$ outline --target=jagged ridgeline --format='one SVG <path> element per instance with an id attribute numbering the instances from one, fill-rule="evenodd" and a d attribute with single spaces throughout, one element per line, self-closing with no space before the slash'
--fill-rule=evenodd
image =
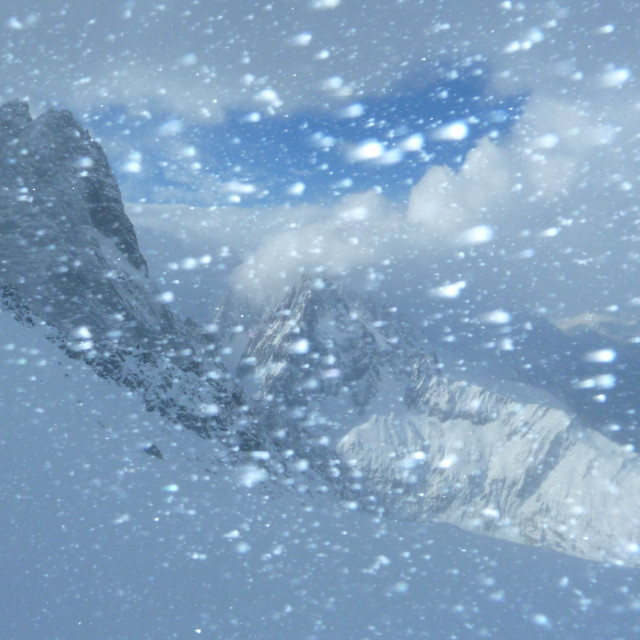
<path id="1" fill-rule="evenodd" d="M 68 111 L 50 110 L 33 120 L 26 102 L 15 101 L 0 106 L 0 284 L 3 288 L 3 307 L 12 309 L 19 318 L 32 317 L 54 329 L 52 336 L 70 356 L 83 358 L 98 374 L 142 393 L 148 410 L 158 410 L 172 420 L 205 436 L 243 429 L 242 395 L 221 363 L 213 356 L 211 341 L 204 340 L 197 326 L 171 313 L 155 285 L 149 280 L 145 258 L 141 255 L 133 225 L 125 213 L 120 191 L 103 149 Z"/>

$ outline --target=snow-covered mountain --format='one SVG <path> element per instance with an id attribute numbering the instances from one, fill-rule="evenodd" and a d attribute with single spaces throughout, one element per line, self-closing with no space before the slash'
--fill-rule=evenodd
<path id="1" fill-rule="evenodd" d="M 359 491 L 363 502 L 380 501 L 393 515 L 413 519 L 435 518 L 475 531 L 604 561 L 640 564 L 637 535 L 640 530 L 640 511 L 634 503 L 640 479 L 640 458 L 631 447 L 613 442 L 585 424 L 561 392 L 560 398 L 550 395 L 551 380 L 539 388 L 527 383 L 531 376 L 517 373 L 517 359 L 511 356 L 485 372 L 472 354 L 458 367 L 460 351 L 440 344 L 428 356 L 420 347 L 419 335 L 399 321 L 394 313 L 358 299 L 355 294 L 325 280 L 305 278 L 253 327 L 239 367 L 263 412 L 288 416 L 291 430 L 303 432 L 308 443 L 323 438 L 327 446 L 336 447 L 346 485 Z M 561 332 L 541 320 L 538 329 L 530 320 L 526 337 L 512 331 L 511 340 L 539 341 L 545 331 L 556 340 L 533 351 L 530 359 L 551 360 L 551 347 L 569 348 Z M 526 357 L 525 350 L 518 350 L 518 357 Z"/>
<path id="2" fill-rule="evenodd" d="M 25 104 L 16 101 L 0 108 L 0 313 L 5 357 L 2 366 L 3 445 L 16 462 L 5 466 L 4 498 L 12 547 L 21 559 L 27 553 L 17 537 L 28 524 L 21 497 L 42 465 L 56 479 L 65 465 L 89 483 L 61 480 L 61 493 L 36 491 L 25 494 L 51 521 L 58 503 L 82 505 L 60 511 L 64 527 L 82 531 L 81 541 L 102 527 L 138 521 L 126 535 L 155 538 L 153 521 L 193 516 L 182 539 L 173 524 L 157 533 L 176 543 L 162 548 L 180 567 L 180 576 L 195 588 L 189 562 L 177 561 L 176 548 L 194 560 L 221 557 L 221 567 L 206 565 L 223 580 L 239 570 L 236 560 L 258 546 L 265 568 L 258 595 L 270 582 L 299 585 L 298 616 L 289 629 L 299 635 L 310 611 L 330 611 L 331 625 L 305 631 L 306 637 L 331 637 L 346 603 L 364 606 L 365 594 L 399 597 L 417 586 L 435 588 L 428 571 L 410 562 L 383 588 L 376 584 L 397 551 L 380 552 L 378 538 L 396 550 L 398 540 L 411 540 L 412 551 L 431 561 L 430 544 L 452 565 L 449 538 L 483 549 L 483 558 L 515 553 L 535 565 L 533 552 L 422 521 L 439 520 L 478 532 L 600 561 L 639 565 L 639 517 L 634 498 L 640 478 L 640 461 L 632 448 L 617 444 L 587 427 L 566 393 L 551 396 L 552 382 L 534 388 L 530 374 L 518 373 L 525 347 L 511 360 L 464 358 L 463 339 L 452 348 L 405 324 L 398 313 L 324 278 L 304 278 L 275 306 L 257 310 L 230 294 L 213 324 L 205 328 L 179 317 L 168 308 L 172 293 L 154 286 L 104 153 L 68 112 L 49 111 L 33 121 Z M 241 590 L 223 601 L 241 610 L 258 626 L 269 618 L 263 637 L 295 609 L 291 603 L 272 598 L 274 610 L 253 612 L 238 604 Z M 312 553 L 313 567 L 302 576 L 279 559 L 287 544 Z M 91 478 L 72 465 L 63 448 L 78 452 L 88 471 L 103 457 L 110 462 Z M 359 617 L 346 637 L 390 635 L 381 618 L 366 633 Z M 223 637 L 246 637 L 237 616 L 223 615 Z M 527 610 L 523 615 L 541 633 L 551 624 L 545 614 Z M 221 636 L 198 596 L 199 625 Z M 316 572 L 323 577 L 320 600 L 305 603 Z M 404 622 L 417 633 L 415 604 L 400 609 Z M 106 557 L 117 563 L 117 551 L 100 532 L 96 549 L 110 549 Z M 31 537 L 60 574 L 53 547 Z M 458 572 L 471 580 L 478 567 L 465 563 Z M 347 568 L 340 560 L 343 538 L 349 541 Z M 83 515 L 92 499 L 101 505 L 92 517 Z M 505 596 L 499 587 L 486 595 L 499 603 Z M 142 479 L 120 490 L 128 473 Z M 162 500 L 148 498 L 161 481 Z M 14 427 L 21 422 L 30 427 L 28 438 Z M 458 625 L 443 619 L 439 624 L 455 633 Z M 564 349 L 561 332 L 555 332 L 557 351 Z M 576 561 L 563 558 L 559 566 L 573 567 Z M 88 552 L 103 573 L 110 570 Z M 217 545 L 229 543 L 234 551 L 220 551 Z M 11 637 L 25 637 L 14 624 Z M 142 560 L 143 573 L 156 572 Z M 438 579 L 448 584 L 444 567 Z M 240 562 L 249 582 L 250 568 Z"/>
<path id="3" fill-rule="evenodd" d="M 640 566 L 639 544 L 640 512 L 636 499 L 640 485 L 640 456 L 578 423 L 569 411 L 550 398 L 540 398 L 540 392 L 524 385 L 511 385 L 500 393 L 465 382 L 420 376 L 412 396 L 414 409 L 373 417 L 352 431 L 340 442 L 339 451 L 344 460 L 358 471 L 393 512 L 413 518 L 436 518 L 474 531 L 598 560 Z"/>

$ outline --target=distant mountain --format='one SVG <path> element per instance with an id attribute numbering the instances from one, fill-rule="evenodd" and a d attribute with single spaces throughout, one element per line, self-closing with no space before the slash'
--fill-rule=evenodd
<path id="1" fill-rule="evenodd" d="M 625 344 L 636 344 L 640 342 L 640 323 L 636 317 L 627 314 L 615 313 L 584 313 L 576 316 L 555 319 L 554 324 L 567 335 L 576 336 L 591 334 L 596 335 L 618 345 Z"/>
<path id="2" fill-rule="evenodd" d="M 632 449 L 615 443 L 587 427 L 570 405 L 572 386 L 568 383 L 577 348 L 563 333 L 541 318 L 513 319 L 509 334 L 502 328 L 477 326 L 485 338 L 473 342 L 462 360 L 460 346 L 452 347 L 440 342 L 437 349 L 420 349 L 430 344 L 399 320 L 396 310 L 386 310 L 325 279 L 303 278 L 269 313 L 251 323 L 237 370 L 261 414 L 272 416 L 266 424 L 283 425 L 275 416 L 286 417 L 290 432 L 304 434 L 303 442 L 314 443 L 323 438 L 339 459 L 329 468 L 343 477 L 343 489 L 350 488 L 362 503 L 383 505 L 393 516 L 420 520 L 432 517 L 474 531 L 603 561 L 640 565 L 634 538 L 640 519 L 640 510 L 635 505 L 636 486 L 640 486 L 640 459 Z M 487 347 L 492 332 L 510 341 L 503 355 Z M 546 371 L 550 377 L 537 387 L 531 371 Z M 559 397 L 550 394 L 555 382 Z"/>

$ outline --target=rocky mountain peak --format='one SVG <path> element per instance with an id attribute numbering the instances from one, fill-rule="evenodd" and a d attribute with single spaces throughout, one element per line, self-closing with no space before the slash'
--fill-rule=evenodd
<path id="1" fill-rule="evenodd" d="M 242 373 L 246 375 L 249 364 L 253 373 L 253 384 L 247 386 L 257 389 L 256 398 L 305 419 L 308 423 L 331 424 L 341 431 L 381 404 L 392 406 L 404 405 L 404 394 L 416 361 L 429 359 L 413 345 L 403 330 L 384 309 L 365 304 L 356 293 L 325 279 L 302 278 L 255 328 L 244 352 Z M 428 363 L 422 368 L 427 376 Z"/>
<path id="2" fill-rule="evenodd" d="M 24 298 L 44 320 L 70 328 L 79 324 L 90 326 L 95 333 L 103 334 L 116 329 L 112 318 L 119 313 L 136 318 L 136 325 L 161 326 L 169 319 L 161 306 L 154 303 L 145 260 L 139 249 L 134 229 L 125 212 L 119 188 L 104 152 L 68 111 L 50 110 L 32 121 L 26 103 L 14 102 L 0 107 L 0 120 L 13 138 L 0 149 L 0 245 L 4 260 L 0 268 L 0 275 L 5 283 L 18 283 Z M 135 289 L 140 295 L 131 296 Z"/>
<path id="3" fill-rule="evenodd" d="M 11 310 L 16 318 L 25 324 L 27 318 L 51 328 L 51 338 L 72 357 L 82 359 L 101 376 L 142 393 L 147 409 L 161 413 L 180 424 L 205 436 L 241 424 L 237 411 L 243 403 L 242 395 L 202 341 L 199 331 L 174 314 L 153 282 L 148 278 L 146 262 L 139 249 L 133 225 L 126 215 L 117 183 L 102 148 L 68 111 L 49 110 L 33 121 L 25 103 L 11 103 L 0 108 L 0 121 L 13 138 L 0 148 L 0 282 L 3 307 Z"/>
<path id="4" fill-rule="evenodd" d="M 305 275 L 290 291 L 275 309 L 275 314 L 284 317 L 294 318 L 304 325 L 310 328 L 314 327 L 323 313 L 329 311 L 333 314 L 349 314 L 348 303 L 341 294 L 341 288 L 336 284 L 323 278 L 311 278 Z"/>
<path id="5" fill-rule="evenodd" d="M 75 224 L 90 224 L 105 237 L 113 241 L 133 267 L 147 273 L 146 262 L 139 249 L 133 226 L 125 212 L 120 191 L 106 156 L 101 147 L 75 119 L 69 111 L 50 109 L 21 130 L 16 150 L 23 157 L 21 175 L 23 182 L 31 183 L 33 193 L 65 187 L 76 192 L 85 206 L 73 208 L 76 216 Z M 30 170 L 25 174 L 24 168 Z"/>

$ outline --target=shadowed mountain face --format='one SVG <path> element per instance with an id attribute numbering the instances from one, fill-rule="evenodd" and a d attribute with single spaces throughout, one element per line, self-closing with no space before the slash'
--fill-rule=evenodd
<path id="1" fill-rule="evenodd" d="M 59 219 L 66 221 L 67 232 L 73 224 L 86 224 L 83 213 L 88 214 L 90 223 L 104 236 L 111 239 L 134 267 L 146 271 L 146 263 L 139 249 L 133 226 L 124 211 L 120 191 L 103 150 L 75 120 L 70 112 L 51 109 L 36 120 L 32 119 L 26 103 L 15 101 L 0 106 L 0 149 L 3 167 L 3 192 L 19 191 L 17 201 L 30 203 L 35 207 L 48 206 L 59 213 Z M 85 206 L 71 212 L 64 206 L 71 203 Z M 66 193 L 66 204 L 62 197 L 65 191 L 75 191 L 78 195 Z"/>
<path id="2" fill-rule="evenodd" d="M 170 316 L 161 305 L 153 301 L 153 292 L 148 282 L 146 262 L 139 249 L 134 229 L 124 210 L 119 189 L 102 149 L 77 123 L 69 112 L 52 110 L 32 121 L 25 103 L 13 102 L 0 107 L 0 223 L 1 227 L 0 248 L 3 258 L 0 273 L 5 281 L 18 285 L 22 295 L 35 311 L 54 324 L 60 323 L 69 329 L 79 326 L 89 326 L 93 334 L 105 334 L 110 330 L 120 330 L 118 324 L 135 322 L 140 336 L 149 330 L 157 332 L 172 325 Z M 125 315 L 122 321 L 112 317 L 119 312 Z"/>
<path id="3" fill-rule="evenodd" d="M 167 308 L 170 301 L 148 278 L 146 262 L 139 249 L 134 227 L 125 212 L 119 189 L 103 150 L 67 111 L 50 110 L 33 121 L 25 103 L 12 102 L 0 107 L 0 284 L 2 288 L 2 306 L 17 316 L 46 324 L 54 330 L 52 337 L 70 356 L 83 358 L 97 373 L 142 394 L 148 411 L 158 410 L 176 422 L 205 436 L 243 422 L 236 415 L 243 398 L 222 365 L 209 354 L 210 343 L 203 341 L 197 327 L 177 317 Z"/>

